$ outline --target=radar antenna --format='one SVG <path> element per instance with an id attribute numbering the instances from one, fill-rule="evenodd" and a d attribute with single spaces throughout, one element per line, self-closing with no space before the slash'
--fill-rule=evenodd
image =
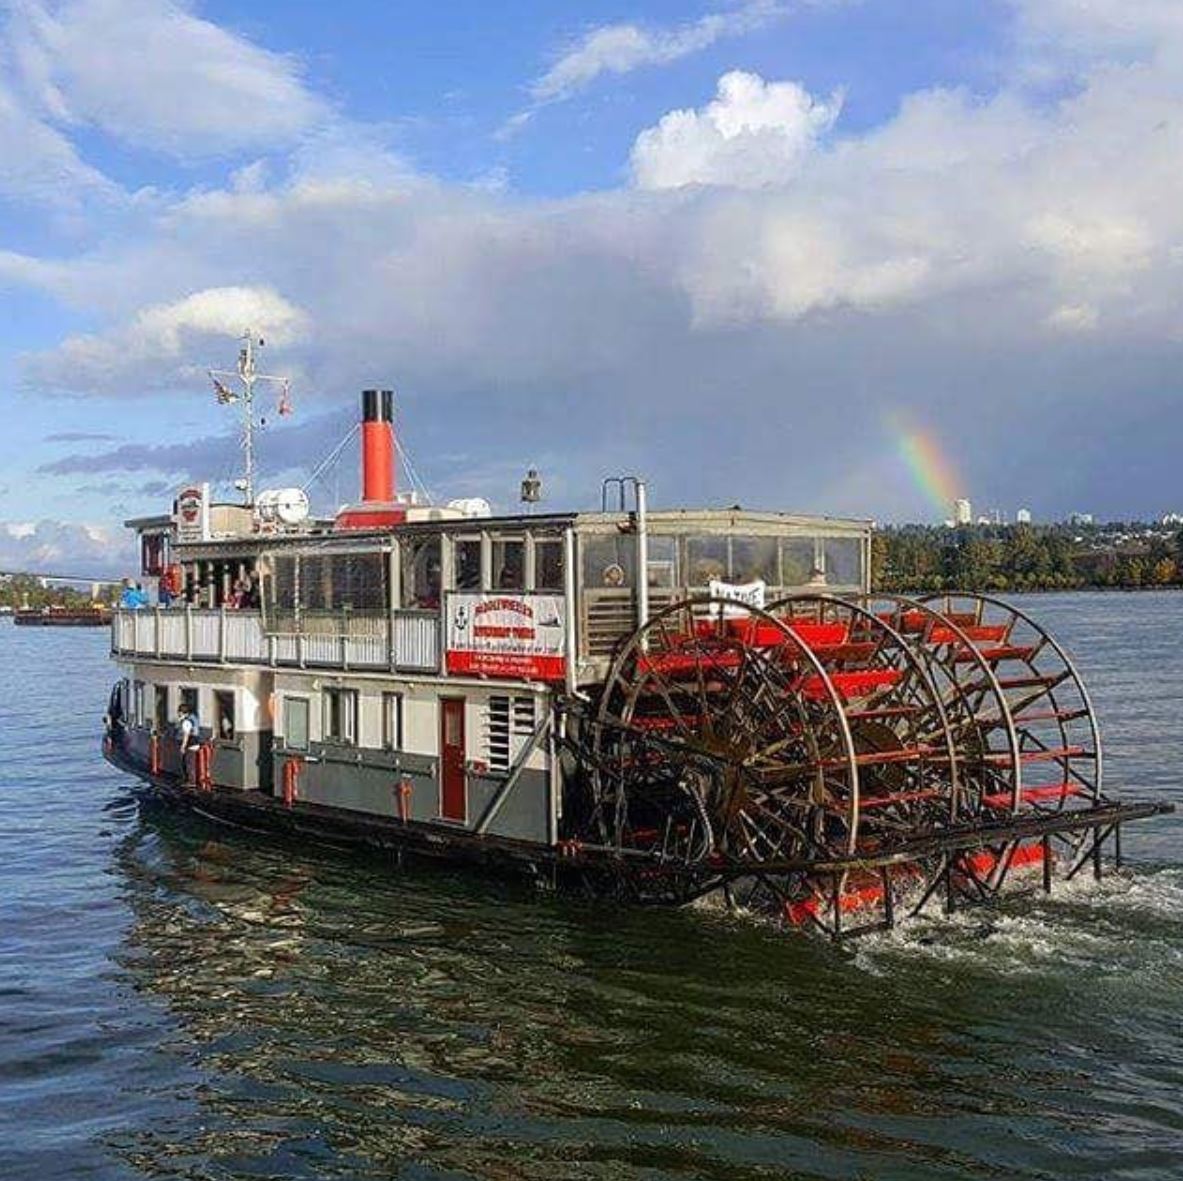
<path id="1" fill-rule="evenodd" d="M 243 493 L 244 503 L 247 507 L 253 507 L 255 500 L 255 435 L 257 428 L 254 409 L 254 387 L 257 382 L 270 382 L 280 387 L 279 414 L 285 415 L 291 412 L 289 379 L 260 373 L 256 370 L 256 350 L 264 347 L 265 341 L 249 328 L 242 336 L 236 371 L 208 369 L 219 404 L 228 405 L 238 402 L 242 408 L 241 445 L 244 457 L 243 476 L 235 481 L 235 487 Z M 231 388 L 224 382 L 237 380 L 241 386 L 240 392 Z"/>

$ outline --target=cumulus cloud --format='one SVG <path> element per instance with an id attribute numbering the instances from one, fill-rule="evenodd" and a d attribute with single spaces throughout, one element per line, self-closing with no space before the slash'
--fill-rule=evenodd
<path id="1" fill-rule="evenodd" d="M 93 125 L 130 144 L 183 156 L 282 145 L 327 118 L 327 106 L 307 89 L 293 60 L 260 48 L 189 11 L 186 5 L 168 0 L 70 0 L 55 4 L 39 0 L 23 0 L 13 7 L 8 32 L 11 55 L 26 96 L 44 118 L 61 126 Z"/>
<path id="2" fill-rule="evenodd" d="M 841 96 L 833 95 L 829 101 L 817 101 L 795 82 L 766 83 L 759 75 L 733 70 L 719 79 L 717 97 L 701 110 L 676 110 L 665 115 L 656 126 L 639 133 L 631 153 L 634 181 L 644 189 L 668 189 L 694 184 L 718 184 L 743 187 L 783 184 L 790 180 L 821 137 L 833 126 L 841 107 Z"/>
<path id="3" fill-rule="evenodd" d="M 46 519 L 33 522 L 0 522 L 0 571 L 12 573 L 32 572 L 83 577 L 108 578 L 127 571 L 134 550 L 131 541 L 106 525 L 59 522 Z"/>
<path id="4" fill-rule="evenodd" d="M 1123 447 L 1110 430 L 1095 454 L 1087 451 L 1089 423 L 1137 425 L 1133 408 L 1163 409 L 1161 370 L 1175 354 L 1183 292 L 1182 74 L 1167 63 L 1170 26 L 1153 23 L 1144 43 L 1130 40 L 1111 60 L 1078 59 L 1069 38 L 1057 59 L 1073 84 L 1032 99 L 1025 76 L 985 96 L 953 88 L 914 92 L 880 126 L 843 135 L 835 99 L 815 99 L 790 80 L 738 74 L 640 135 L 633 151 L 634 186 L 540 201 L 418 178 L 380 150 L 291 156 L 288 169 L 255 169 L 219 186 L 138 206 L 127 227 L 90 251 L 52 261 L 0 253 L 0 274 L 52 293 L 99 320 L 98 329 L 26 362 L 32 384 L 103 391 L 155 389 L 162 372 L 188 382 L 187 363 L 221 355 L 205 334 L 235 334 L 273 311 L 277 369 L 297 364 L 306 374 L 304 405 L 329 398 L 351 409 L 357 388 L 391 381 L 419 456 L 468 453 L 523 469 L 535 456 L 559 453 L 566 486 L 595 488 L 604 469 L 649 473 L 664 500 L 753 502 L 890 515 L 915 509 L 914 493 L 883 468 L 882 408 L 893 405 L 965 442 L 967 476 L 977 499 L 999 498 L 1027 480 L 1062 481 L 1044 495 L 1079 504 L 1136 453 L 1138 473 L 1114 478 L 1126 496 L 1160 479 L 1143 443 Z M 170 473 L 191 456 L 149 450 L 55 459 L 57 473 L 143 469 Z M 1077 432 L 1073 464 L 1047 465 L 1048 438 L 1062 439 L 1066 422 Z M 1033 49 L 1036 35 L 1023 19 L 1019 54 Z M 331 440 L 307 435 L 306 458 Z M 1181 440 L 1153 435 L 1173 457 Z"/>
<path id="5" fill-rule="evenodd" d="M 170 303 L 143 308 L 131 322 L 105 333 L 69 337 L 52 352 L 29 359 L 30 372 L 37 384 L 73 391 L 138 393 L 145 389 L 159 389 L 201 371 L 193 366 L 193 356 L 204 338 L 238 337 L 250 328 L 281 347 L 307 331 L 307 315 L 271 288 L 230 286 L 201 290 Z"/>
<path id="6" fill-rule="evenodd" d="M 568 97 L 605 74 L 622 75 L 645 66 L 664 65 L 701 51 L 723 39 L 752 32 L 788 14 L 788 6 L 775 0 L 750 0 L 736 8 L 708 14 L 697 20 L 674 26 L 646 28 L 633 23 L 620 23 L 598 26 L 588 30 L 556 60 L 550 68 L 531 85 L 531 94 L 536 100 L 551 101 Z"/>

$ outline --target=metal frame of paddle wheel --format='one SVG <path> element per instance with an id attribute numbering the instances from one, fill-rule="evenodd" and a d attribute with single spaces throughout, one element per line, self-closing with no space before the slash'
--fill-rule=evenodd
<path id="1" fill-rule="evenodd" d="M 1118 803 L 1101 795 L 1099 731 L 1087 692 L 1065 651 L 1025 614 L 996 599 L 953 594 L 943 604 L 885 595 L 845 597 L 803 591 L 761 609 L 722 599 L 687 599 L 656 613 L 622 644 L 591 710 L 581 705 L 573 752 L 590 796 L 580 840 L 569 842 L 569 856 L 585 859 L 619 895 L 641 902 L 682 904 L 718 892 L 728 904 L 779 916 L 837 938 L 892 927 L 903 913 L 918 914 L 939 898 L 946 909 L 997 898 L 1016 869 L 1040 867 L 1043 888 L 1050 891 L 1057 862 L 1069 880 L 1090 864 L 1098 877 L 1107 843 L 1119 865 L 1121 824 L 1170 809 L 1154 802 Z"/>

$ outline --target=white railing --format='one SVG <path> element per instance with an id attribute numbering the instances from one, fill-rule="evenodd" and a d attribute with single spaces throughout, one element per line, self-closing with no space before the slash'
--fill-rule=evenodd
<path id="1" fill-rule="evenodd" d="M 117 655 L 183 659 L 196 662 L 245 663 L 280 666 L 437 671 L 440 664 L 440 618 L 433 612 L 396 612 L 388 616 L 342 614 L 329 618 L 326 613 L 309 620 L 309 628 L 301 632 L 267 633 L 259 611 L 180 609 L 117 610 L 112 621 L 112 651 Z"/>

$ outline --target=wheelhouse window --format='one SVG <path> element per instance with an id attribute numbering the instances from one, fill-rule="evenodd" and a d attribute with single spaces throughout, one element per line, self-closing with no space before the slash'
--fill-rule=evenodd
<path id="1" fill-rule="evenodd" d="M 862 582 L 862 543 L 860 538 L 829 538 L 824 541 L 824 568 L 827 584 L 833 586 L 859 586 Z"/>
<path id="2" fill-rule="evenodd" d="M 493 589 L 502 590 L 525 590 L 525 540 L 520 538 L 493 538 L 491 548 L 491 565 Z"/>
<path id="3" fill-rule="evenodd" d="M 636 539 L 633 535 L 611 534 L 588 534 L 580 538 L 582 570 L 584 585 L 588 590 L 629 588 L 634 585 L 635 575 Z"/>
<path id="4" fill-rule="evenodd" d="M 302 697 L 289 696 L 284 698 L 284 743 L 289 749 L 306 750 L 309 746 L 309 726 L 310 716 L 309 699 Z"/>
<path id="5" fill-rule="evenodd" d="M 743 584 L 761 580 L 768 585 L 777 585 L 779 581 L 778 541 L 777 537 L 745 536 L 733 536 L 730 540 L 730 578 L 732 582 Z"/>
<path id="6" fill-rule="evenodd" d="M 403 693 L 387 692 L 382 695 L 383 747 L 387 750 L 397 751 L 403 749 Z"/>
<path id="7" fill-rule="evenodd" d="M 455 589 L 462 591 L 478 591 L 483 588 L 482 573 L 482 543 L 479 537 L 456 539 L 454 543 L 454 573 Z"/>
<path id="8" fill-rule="evenodd" d="M 441 581 L 441 542 L 438 536 L 405 539 L 401 544 L 402 607 L 438 610 L 440 603 Z"/>
<path id="9" fill-rule="evenodd" d="M 678 538 L 670 536 L 652 535 L 648 541 L 648 586 L 656 588 L 670 588 L 678 585 Z"/>
<path id="10" fill-rule="evenodd" d="M 233 691 L 225 690 L 216 690 L 214 694 L 214 717 L 213 721 L 216 735 L 219 739 L 226 741 L 233 741 L 236 735 L 235 695 Z"/>
<path id="11" fill-rule="evenodd" d="M 706 587 L 711 580 L 727 580 L 729 576 L 729 539 L 725 536 L 702 535 L 687 538 L 687 557 L 689 577 L 689 585 L 693 587 Z"/>
<path id="12" fill-rule="evenodd" d="M 534 542 L 534 584 L 537 591 L 561 591 L 564 587 L 564 550 L 562 538 L 536 538 Z"/>
<path id="13" fill-rule="evenodd" d="M 357 715 L 358 695 L 356 691 L 348 689 L 331 688 L 324 690 L 324 716 L 323 737 L 326 742 L 333 742 L 345 745 L 355 745 L 357 740 Z"/>
<path id="14" fill-rule="evenodd" d="M 817 564 L 816 544 L 814 538 L 802 537 L 781 538 L 781 585 L 787 587 L 808 586 Z"/>

